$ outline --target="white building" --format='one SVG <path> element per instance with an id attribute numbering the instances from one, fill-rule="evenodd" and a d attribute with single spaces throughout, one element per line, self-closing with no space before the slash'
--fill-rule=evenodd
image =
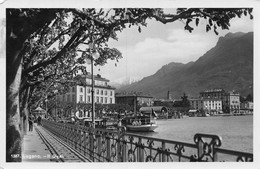
<path id="1" fill-rule="evenodd" d="M 82 83 L 78 84 L 69 88 L 71 89 L 66 94 L 60 95 L 58 96 L 58 100 L 61 102 L 80 103 L 92 103 L 91 96 L 91 92 L 92 88 L 91 84 L 92 80 L 91 79 L 91 75 L 85 75 L 80 77 Z M 104 104 L 114 104 L 115 102 L 115 88 L 114 88 L 109 85 L 108 84 L 109 80 L 104 78 L 99 75 L 95 76 L 94 77 L 94 101 L 95 103 Z"/>
<path id="2" fill-rule="evenodd" d="M 211 114 L 217 114 L 222 113 L 222 100 L 220 99 L 216 99 L 211 98 L 207 99 L 203 99 L 203 109 L 207 112 Z"/>

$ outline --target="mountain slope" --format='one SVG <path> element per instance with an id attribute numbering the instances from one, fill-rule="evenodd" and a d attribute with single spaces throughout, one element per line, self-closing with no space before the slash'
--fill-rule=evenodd
<path id="1" fill-rule="evenodd" d="M 144 78 L 140 81 L 119 89 L 119 91 L 140 91 L 146 93 L 148 93 L 157 98 L 165 98 L 168 90 L 169 90 L 174 98 L 178 98 L 185 93 L 191 96 L 197 96 L 200 91 L 213 88 L 222 88 L 225 90 L 235 90 L 241 93 L 241 95 L 246 95 L 253 92 L 253 32 L 245 33 L 238 32 L 240 33 L 229 33 L 224 37 L 220 37 L 218 42 L 215 47 L 211 49 L 197 60 L 196 62 L 191 62 L 187 64 L 177 63 L 172 62 L 164 66 L 153 75 Z"/>

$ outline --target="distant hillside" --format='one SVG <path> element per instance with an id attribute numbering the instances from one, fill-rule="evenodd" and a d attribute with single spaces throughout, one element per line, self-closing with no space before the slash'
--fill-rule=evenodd
<path id="1" fill-rule="evenodd" d="M 238 32 L 240 33 L 229 33 L 224 37 L 220 37 L 215 47 L 211 49 L 197 60 L 196 62 L 191 62 L 187 64 L 177 63 L 172 62 L 164 66 L 153 75 L 144 78 L 140 81 L 120 88 L 119 91 L 135 91 L 147 93 L 157 98 L 166 98 L 167 91 L 171 92 L 172 97 L 178 98 L 185 93 L 190 96 L 198 96 L 199 92 L 207 89 L 218 88 L 222 88 L 225 90 L 234 90 L 239 92 L 245 96 L 253 93 L 253 32 L 245 33 Z"/>

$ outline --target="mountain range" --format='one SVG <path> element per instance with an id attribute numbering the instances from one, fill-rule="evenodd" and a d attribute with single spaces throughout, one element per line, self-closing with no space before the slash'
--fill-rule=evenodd
<path id="1" fill-rule="evenodd" d="M 172 62 L 166 65 L 165 65 L 154 74 L 132 84 L 119 88 L 117 92 L 141 92 L 152 96 L 156 98 L 167 98 L 167 92 L 170 91 L 172 98 L 180 98 L 184 93 L 190 97 L 194 97 L 198 96 L 200 92 L 209 89 L 221 88 L 227 91 L 233 90 L 240 93 L 241 96 L 246 96 L 249 94 L 253 94 L 253 32 L 246 33 L 238 32 L 236 33 L 227 33 L 224 37 L 220 37 L 216 45 L 197 60 L 194 62 L 190 62 L 186 64 Z"/>

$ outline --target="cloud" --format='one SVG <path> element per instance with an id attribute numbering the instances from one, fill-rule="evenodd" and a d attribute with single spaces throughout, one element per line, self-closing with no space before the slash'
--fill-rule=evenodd
<path id="1" fill-rule="evenodd" d="M 168 31 L 168 39 L 152 38 L 146 38 L 142 41 L 137 43 L 132 49 L 134 50 L 128 51 L 128 55 L 132 57 L 128 61 L 129 63 L 135 65 L 136 70 L 142 70 L 142 72 L 139 72 L 139 75 L 150 75 L 154 73 L 164 65 L 173 62 L 178 62 L 185 63 L 197 60 L 201 56 L 208 50 L 216 44 L 216 40 L 209 35 L 209 38 L 197 34 L 193 34 L 187 33 L 183 30 L 179 29 L 173 29 Z"/>
<path id="2" fill-rule="evenodd" d="M 229 32 L 236 32 L 240 31 L 244 32 L 253 31 L 253 22 L 246 18 L 234 19 L 231 22 L 231 29 L 223 31 L 219 28 L 219 36 L 215 35 L 213 31 L 206 32 L 203 25 L 195 28 L 192 34 L 184 30 L 182 25 L 165 25 L 153 23 L 150 26 L 143 30 L 141 34 L 136 33 L 136 28 L 130 29 L 119 35 L 119 40 L 117 43 L 113 43 L 113 47 L 119 48 L 123 55 L 123 59 L 119 60 L 116 68 L 113 61 L 101 68 L 101 74 L 115 82 L 121 82 L 125 79 L 129 79 L 139 80 L 146 76 L 152 75 L 162 67 L 162 66 L 171 62 L 176 62 L 187 63 L 191 61 L 195 61 L 213 47 L 214 47 L 219 37 L 224 35 Z"/>
<path id="3" fill-rule="evenodd" d="M 182 29 L 169 29 L 165 30 L 166 38 L 154 37 L 147 37 L 133 45 L 129 45 L 129 43 L 125 43 L 125 40 L 123 41 L 124 45 L 120 44 L 119 49 L 122 53 L 124 58 L 120 60 L 115 68 L 111 62 L 104 68 L 112 71 L 104 71 L 103 74 L 108 76 L 118 82 L 122 82 L 123 76 L 127 79 L 139 80 L 146 76 L 152 75 L 158 71 L 162 66 L 171 62 L 178 62 L 185 63 L 197 60 L 201 56 L 208 50 L 215 45 L 217 37 L 213 38 L 209 33 L 208 36 L 203 36 L 197 33 L 190 33 L 186 32 Z M 117 72 L 110 75 L 108 74 L 112 72 Z"/>

